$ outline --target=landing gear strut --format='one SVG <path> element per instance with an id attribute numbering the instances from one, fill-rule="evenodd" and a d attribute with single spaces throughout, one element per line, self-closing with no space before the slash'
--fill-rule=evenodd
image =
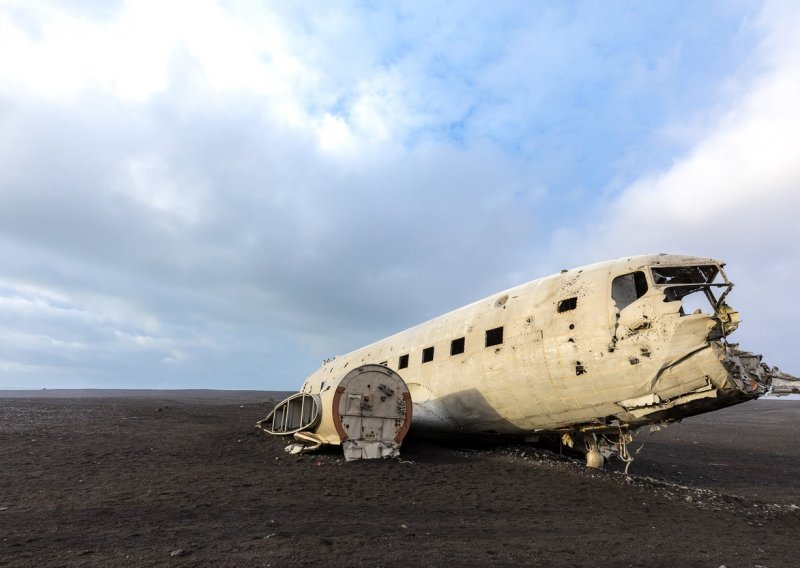
<path id="1" fill-rule="evenodd" d="M 597 469 L 602 469 L 606 458 L 616 454 L 625 464 L 625 473 L 627 474 L 633 459 L 628 449 L 628 445 L 633 439 L 632 433 L 621 428 L 615 433 L 611 432 L 607 433 L 584 433 L 583 440 L 586 451 L 586 463 L 587 467 Z"/>
<path id="2" fill-rule="evenodd" d="M 596 435 L 594 434 L 586 437 L 585 441 L 587 450 L 586 455 L 586 463 L 587 467 L 597 469 L 602 469 L 604 464 L 605 459 L 600 451 L 598 441 Z"/>

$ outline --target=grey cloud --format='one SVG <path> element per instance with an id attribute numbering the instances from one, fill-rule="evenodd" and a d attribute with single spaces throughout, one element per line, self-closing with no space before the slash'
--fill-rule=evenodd
<path id="1" fill-rule="evenodd" d="M 12 118 L 2 130 L 5 141 L 18 140 L 17 150 L 3 154 L 0 194 L 0 233 L 10 260 L 5 269 L 6 277 L 51 288 L 84 304 L 87 312 L 102 312 L 104 297 L 118 298 L 130 314 L 119 323 L 47 321 L 37 324 L 8 322 L 55 341 L 97 344 L 100 357 L 83 353 L 89 368 L 104 358 L 142 371 L 169 360 L 174 349 L 196 357 L 210 357 L 207 343 L 216 338 L 221 366 L 235 354 L 255 361 L 273 345 L 285 345 L 285 352 L 298 354 L 296 342 L 305 338 L 318 355 L 348 349 L 434 314 L 442 305 L 455 307 L 493 289 L 536 231 L 535 198 L 525 198 L 518 167 L 489 148 L 455 150 L 434 144 L 389 152 L 392 157 L 367 163 L 333 159 L 319 152 L 314 140 L 277 122 L 257 118 L 258 108 L 234 99 L 221 107 L 181 112 L 179 100 L 146 107 L 126 106 L 96 94 L 68 106 L 27 99 L 11 100 Z M 159 195 L 136 195 L 135 184 L 145 183 L 144 192 L 157 192 L 159 185 L 177 190 L 170 203 L 197 211 L 192 219 L 153 206 Z M 131 179 L 130 160 L 149 160 L 161 165 L 141 179 Z M 152 337 L 138 351 L 119 344 L 132 337 Z M 271 361 L 262 371 L 266 378 L 271 370 L 299 364 Z M 148 317 L 158 322 L 155 330 L 144 329 Z M 16 351 L 25 362 L 37 359 L 30 353 Z M 48 362 L 66 364 L 73 353 Z"/>

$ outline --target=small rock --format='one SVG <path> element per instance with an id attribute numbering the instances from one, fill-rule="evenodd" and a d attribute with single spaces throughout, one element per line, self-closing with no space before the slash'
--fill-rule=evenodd
<path id="1" fill-rule="evenodd" d="M 406 524 L 402 524 L 400 525 L 402 529 L 406 529 L 408 528 Z"/>
<path id="2" fill-rule="evenodd" d="M 690 503 L 694 501 L 693 500 L 692 496 L 686 496 L 685 500 Z"/>
<path id="3" fill-rule="evenodd" d="M 175 549 L 177 550 L 173 550 L 170 554 L 171 557 L 185 556 L 189 552 L 183 549 Z"/>

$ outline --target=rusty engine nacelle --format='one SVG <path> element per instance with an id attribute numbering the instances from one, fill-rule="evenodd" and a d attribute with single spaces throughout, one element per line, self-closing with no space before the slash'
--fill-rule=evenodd
<path id="1" fill-rule="evenodd" d="M 398 373 L 382 365 L 370 364 L 355 368 L 340 378 L 325 380 L 320 384 L 318 392 L 304 392 L 297 393 L 278 403 L 269 415 L 256 425 L 266 432 L 278 435 L 293 435 L 296 442 L 286 448 L 293 453 L 315 449 L 324 444 L 342 444 L 346 460 L 395 456 L 399 454 L 399 448 L 411 424 L 412 414 L 412 401 L 407 385 Z"/>

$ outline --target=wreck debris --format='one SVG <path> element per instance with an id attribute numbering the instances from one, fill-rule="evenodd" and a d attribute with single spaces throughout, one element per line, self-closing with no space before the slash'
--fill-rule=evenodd
<path id="1" fill-rule="evenodd" d="M 257 424 L 266 432 L 279 435 L 292 434 L 315 427 L 321 418 L 321 405 L 320 396 L 303 393 L 297 393 L 278 403 L 268 417 Z"/>
<path id="2" fill-rule="evenodd" d="M 783 372 L 775 366 L 768 370 L 772 378 L 772 385 L 771 394 L 775 396 L 785 396 L 791 394 L 800 394 L 800 379 Z"/>
<path id="3" fill-rule="evenodd" d="M 799 380 L 762 362 L 761 356 L 742 350 L 728 339 L 740 323 L 740 315 L 725 302 L 733 287 L 720 261 L 698 257 L 660 254 L 629 257 L 562 272 L 498 293 L 343 356 L 326 360 L 321 368 L 307 378 L 300 392 L 279 403 L 259 427 L 270 434 L 295 436 L 293 451 L 308 451 L 323 444 L 341 444 L 348 459 L 395 455 L 411 423 L 413 399 L 414 432 L 430 431 L 550 439 L 585 452 L 590 467 L 601 467 L 606 458 L 617 456 L 629 466 L 633 459 L 627 447 L 638 427 L 654 427 L 757 398 L 772 390 L 776 394 L 800 392 Z"/>

